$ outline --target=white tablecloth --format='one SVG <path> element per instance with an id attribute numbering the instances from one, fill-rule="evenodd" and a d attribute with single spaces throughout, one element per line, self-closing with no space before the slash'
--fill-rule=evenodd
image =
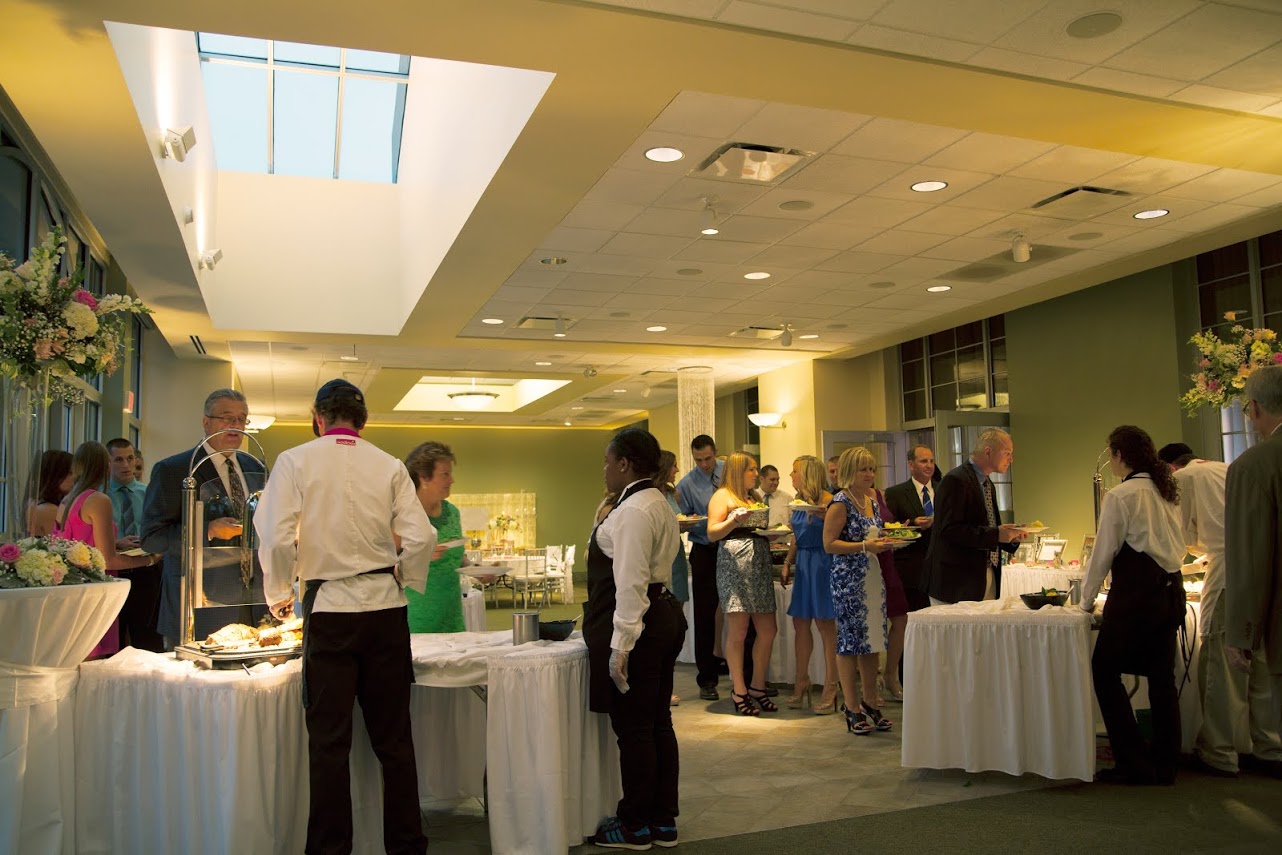
<path id="1" fill-rule="evenodd" d="M 1002 567 L 1002 594 L 1004 598 L 1013 598 L 1018 600 L 1018 594 L 1039 592 L 1043 588 L 1054 588 L 1062 593 L 1068 593 L 1070 589 L 1069 579 L 1084 579 L 1084 572 L 1079 569 L 1060 569 L 1038 566 L 1029 566 L 1021 564 L 1011 564 Z"/>
<path id="2" fill-rule="evenodd" d="M 1090 620 L 1075 607 L 1028 609 L 1017 599 L 934 607 L 908 615 L 904 675 L 905 695 L 913 700 L 904 706 L 902 730 L 902 766 L 922 768 L 961 768 L 971 772 L 995 770 L 1017 775 L 1031 772 L 1055 779 L 1070 778 L 1091 781 L 1095 767 L 1095 733 L 1090 668 Z"/>
<path id="3" fill-rule="evenodd" d="M 126 580 L 108 583 L 0 590 L 0 852 L 39 855 L 76 851 L 74 770 L 75 766 L 74 714 L 79 665 L 103 637 L 125 602 L 130 585 Z"/>
<path id="4" fill-rule="evenodd" d="M 487 630 L 487 624 L 484 595 L 482 590 L 471 590 L 463 598 L 463 609 L 465 629 L 469 632 L 481 632 Z"/>

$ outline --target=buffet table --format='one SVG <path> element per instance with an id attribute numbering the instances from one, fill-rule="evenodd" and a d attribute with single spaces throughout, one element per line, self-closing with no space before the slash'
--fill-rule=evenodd
<path id="1" fill-rule="evenodd" d="M 909 614 L 904 663 L 904 693 L 913 700 L 904 706 L 902 729 L 902 766 L 918 768 L 961 768 L 971 772 L 993 770 L 1019 775 L 1031 772 L 1055 779 L 1073 778 L 1090 782 L 1095 770 L 1095 732 L 1090 667 L 1090 618 L 1074 606 L 1028 610 L 1017 598 L 932 607 Z"/>
<path id="2" fill-rule="evenodd" d="M 300 661 L 242 671 L 203 671 L 164 655 L 128 649 L 109 660 L 85 665 L 76 706 L 78 852 L 301 852 L 305 839 L 308 798 L 306 736 L 299 686 Z M 577 844 L 609 813 L 620 795 L 618 757 L 607 717 L 588 713 L 586 647 L 580 639 L 512 646 L 510 631 L 411 636 L 417 685 L 410 694 L 421 799 L 482 796 L 488 770 L 491 846 L 495 853 L 553 853 Z M 356 852 L 382 852 L 381 777 L 357 708 L 351 766 Z M 487 685 L 488 705 L 467 688 Z"/>
<path id="3" fill-rule="evenodd" d="M 1017 602 L 1019 594 L 1040 592 L 1042 588 L 1053 588 L 1062 593 L 1068 593 L 1070 589 L 1070 579 L 1084 579 L 1084 570 L 1076 568 L 1064 569 L 1034 565 L 1010 564 L 1002 567 L 1001 590 L 1002 598 L 1014 598 Z"/>
<path id="4" fill-rule="evenodd" d="M 77 851 L 74 822 L 76 804 L 74 774 L 76 762 L 73 720 L 78 682 L 77 667 L 94 648 L 115 619 L 126 600 L 131 583 L 123 579 L 106 583 L 0 590 L 0 852 L 40 855 Z"/>

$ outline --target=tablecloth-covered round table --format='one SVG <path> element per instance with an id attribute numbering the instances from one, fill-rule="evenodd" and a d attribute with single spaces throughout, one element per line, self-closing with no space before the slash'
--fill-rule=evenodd
<path id="1" fill-rule="evenodd" d="M 36 855 L 77 851 L 73 822 L 75 810 L 73 717 L 78 677 L 77 667 L 99 642 L 123 606 L 131 584 L 124 579 L 106 583 L 0 590 L 0 851 Z"/>

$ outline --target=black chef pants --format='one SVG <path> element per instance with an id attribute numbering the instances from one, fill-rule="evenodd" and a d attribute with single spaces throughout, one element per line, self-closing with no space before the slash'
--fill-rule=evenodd
<path id="1" fill-rule="evenodd" d="M 689 556 L 691 568 L 691 597 L 693 601 L 694 637 L 694 651 L 697 670 L 697 684 L 701 687 L 716 687 L 719 681 L 717 659 L 713 655 L 716 627 L 716 610 L 719 604 L 716 582 L 716 568 L 718 544 L 692 543 Z"/>
<path id="2" fill-rule="evenodd" d="M 354 701 L 359 700 L 372 747 L 382 766 L 384 801 L 384 845 L 387 853 L 426 853 L 427 840 L 422 831 L 409 709 L 409 691 L 413 679 L 406 606 L 370 612 L 337 613 L 321 612 L 310 614 L 304 664 L 310 698 L 305 713 L 309 740 L 310 804 L 306 853 L 350 853 L 354 844 L 349 766 Z"/>
<path id="3" fill-rule="evenodd" d="M 653 596 L 644 619 L 644 630 L 630 653 L 627 667 L 629 691 L 624 695 L 611 685 L 611 723 L 618 741 L 623 795 L 617 806 L 617 817 L 629 828 L 648 826 L 674 827 L 678 809 L 679 756 L 677 739 L 672 724 L 670 703 L 675 662 L 684 642 L 686 624 L 681 604 L 665 590 Z"/>

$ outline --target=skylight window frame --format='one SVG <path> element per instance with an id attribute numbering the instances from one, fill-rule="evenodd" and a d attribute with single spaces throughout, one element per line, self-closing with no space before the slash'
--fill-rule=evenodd
<path id="1" fill-rule="evenodd" d="M 394 54 L 407 60 L 405 72 L 397 72 L 361 69 L 352 70 L 347 67 L 348 48 L 339 47 L 339 63 L 337 67 L 293 60 L 279 60 L 275 58 L 276 40 L 267 40 L 267 55 L 265 59 L 205 50 L 201 45 L 200 32 L 195 33 L 198 58 L 203 63 L 210 62 L 244 67 L 265 69 L 267 76 L 266 108 L 267 112 L 267 174 L 276 174 L 275 142 L 275 73 L 277 69 L 325 76 L 336 77 L 338 82 L 334 132 L 334 152 L 330 178 L 339 181 L 342 151 L 344 102 L 347 78 L 393 81 L 405 85 L 408 93 L 409 66 L 413 58 L 402 54 Z M 399 156 L 404 128 L 405 98 L 401 96 L 396 104 L 392 118 L 393 128 L 394 155 L 391 160 L 391 184 L 397 184 L 399 175 Z"/>

